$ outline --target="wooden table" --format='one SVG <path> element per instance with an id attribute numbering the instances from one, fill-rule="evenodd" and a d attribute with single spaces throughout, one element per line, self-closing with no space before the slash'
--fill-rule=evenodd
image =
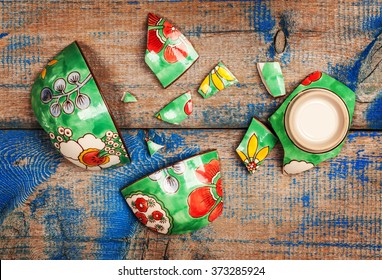
<path id="1" fill-rule="evenodd" d="M 382 173 L 382 125 L 381 62 L 382 1 L 258 1 L 207 1 L 193 2 L 111 1 L 39 1 L 0 1 L 0 20 L 0 180 L 0 259 L 381 259 L 382 193 L 381 181 Z M 351 131 L 339 156 L 299 175 L 289 176 L 282 174 L 282 147 L 278 144 L 256 174 L 249 176 L 235 151 L 253 116 L 265 121 L 284 99 L 271 97 L 262 85 L 256 69 L 256 61 L 280 61 L 289 93 L 311 72 L 318 70 L 328 73 L 357 92 L 357 102 Z M 33 81 L 51 58 L 74 40 L 78 41 L 94 73 L 120 127 L 132 158 L 132 164 L 117 169 L 100 172 L 84 171 L 65 161 L 54 149 L 45 133 L 41 129 L 31 109 L 30 92 Z M 221 155 L 225 205 L 223 215 L 209 226 L 194 233 L 177 236 L 165 236 L 149 231 L 135 220 L 119 192 L 120 188 L 149 173 L 174 162 L 216 147 Z M 176 24 L 194 45 L 200 55 L 196 64 L 168 89 L 164 90 L 144 62 L 146 38 L 146 20 L 148 12 L 158 13 Z M 219 60 L 223 60 L 241 82 L 204 101 L 196 91 L 204 77 Z M 152 117 L 159 109 L 186 90 L 192 90 L 194 113 L 179 126 L 169 125 Z M 144 140 L 146 133 L 158 143 L 164 143 L 166 148 L 153 157 L 149 157 Z M 280 29 L 285 34 L 287 42 L 285 50 L 279 54 L 275 50 L 274 37 Z M 125 104 L 120 101 L 123 91 L 131 91 L 138 99 L 138 103 Z"/>

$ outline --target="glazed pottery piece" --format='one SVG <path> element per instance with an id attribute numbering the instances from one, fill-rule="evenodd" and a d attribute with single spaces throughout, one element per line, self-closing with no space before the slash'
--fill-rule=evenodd
<path id="1" fill-rule="evenodd" d="M 241 142 L 236 150 L 236 151 L 240 157 L 250 173 L 254 173 L 263 162 L 275 145 L 278 140 L 272 133 L 268 128 L 259 121 L 257 119 L 253 118 L 249 127 Z"/>
<path id="2" fill-rule="evenodd" d="M 121 190 L 121 192 L 127 203 L 137 218 L 146 226 L 150 229 L 163 234 L 182 234 L 195 231 L 206 226 L 220 216 L 223 210 L 223 196 L 222 183 L 218 153 L 214 150 L 200 155 L 195 156 L 158 171 L 137 181 Z"/>
<path id="3" fill-rule="evenodd" d="M 126 103 L 138 102 L 137 101 L 136 97 L 134 97 L 131 93 L 127 92 L 125 92 L 122 97 L 121 100 L 122 101 Z"/>
<path id="4" fill-rule="evenodd" d="M 309 169 L 315 166 L 326 159 L 332 158 L 338 155 L 343 145 L 352 120 L 355 103 L 355 93 L 343 84 L 324 73 L 317 71 L 308 76 L 291 94 L 278 109 L 269 119 L 271 124 L 280 140 L 284 149 L 284 173 L 291 174 L 299 173 Z"/>
<path id="5" fill-rule="evenodd" d="M 193 107 L 192 106 L 191 94 L 190 91 L 188 91 L 172 101 L 159 111 L 155 116 L 157 118 L 166 122 L 173 124 L 179 124 L 187 118 L 192 112 Z"/>
<path id="6" fill-rule="evenodd" d="M 122 139 L 113 121 L 111 114 L 95 80 L 77 44 L 73 42 L 59 53 L 46 67 L 36 79 L 31 92 L 31 98 L 32 108 L 40 124 L 48 134 L 55 148 L 68 160 L 76 165 L 89 170 L 98 170 L 113 167 L 117 167 L 130 162 L 130 160 Z"/>
<path id="7" fill-rule="evenodd" d="M 221 61 L 214 68 L 206 77 L 201 84 L 198 91 L 204 98 L 208 98 L 212 96 L 218 92 L 238 82 L 236 78 Z"/>
<path id="8" fill-rule="evenodd" d="M 182 75 L 185 71 L 189 69 L 199 56 L 191 44 L 181 32 L 168 21 L 156 15 L 149 13 L 148 16 L 148 23 L 147 46 L 145 57 L 145 61 L 146 63 L 156 76 L 164 88 L 166 88 Z"/>
<path id="9" fill-rule="evenodd" d="M 273 97 L 277 97 L 285 95 L 285 84 L 280 65 L 278 62 L 266 62 L 264 63 L 257 63 L 257 68 L 262 81 L 267 90 Z"/>
<path id="10" fill-rule="evenodd" d="M 165 146 L 158 144 L 154 142 L 148 138 L 145 138 L 146 143 L 148 148 L 148 150 L 150 154 L 150 156 L 152 156 L 157 152 Z"/>

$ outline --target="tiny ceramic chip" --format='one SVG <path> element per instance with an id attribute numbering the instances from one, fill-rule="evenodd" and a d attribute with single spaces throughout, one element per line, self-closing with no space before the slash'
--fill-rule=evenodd
<path id="1" fill-rule="evenodd" d="M 156 114 L 155 113 L 155 117 L 166 122 L 173 124 L 179 124 L 183 121 L 191 114 L 193 109 L 191 95 L 190 91 L 188 91 L 180 96 L 169 103 Z"/>
<path id="2" fill-rule="evenodd" d="M 135 96 L 134 96 L 129 92 L 125 92 L 122 97 L 121 100 L 122 101 L 125 103 L 130 103 L 137 102 L 137 100 Z"/>

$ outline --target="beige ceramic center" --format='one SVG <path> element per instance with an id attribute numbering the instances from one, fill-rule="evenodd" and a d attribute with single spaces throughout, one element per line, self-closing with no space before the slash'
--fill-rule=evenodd
<path id="1" fill-rule="evenodd" d="M 321 153 L 329 151 L 339 145 L 345 137 L 349 126 L 349 115 L 345 104 L 340 97 L 330 91 L 323 89 L 311 89 L 303 92 L 294 98 L 288 107 L 286 113 L 285 124 L 287 133 L 296 146 L 309 152 L 316 153 Z"/>

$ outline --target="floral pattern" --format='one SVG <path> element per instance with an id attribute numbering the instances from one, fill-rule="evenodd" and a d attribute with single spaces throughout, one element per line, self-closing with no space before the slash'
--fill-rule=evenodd
<path id="1" fill-rule="evenodd" d="M 255 133 L 253 133 L 251 137 L 249 139 L 247 146 L 247 155 L 242 152 L 241 150 L 237 149 L 236 151 L 246 166 L 248 170 L 250 173 L 254 173 L 258 168 L 260 163 L 268 156 L 269 150 L 269 146 L 264 147 L 258 151 L 257 152 L 258 146 L 258 139 Z"/>
<path id="2" fill-rule="evenodd" d="M 54 146 L 63 154 L 66 159 L 80 167 L 90 170 L 99 170 L 120 164 L 120 156 L 128 156 L 120 138 L 118 134 L 111 131 L 107 132 L 104 137 L 100 139 L 89 133 L 80 138 L 76 141 L 72 139 L 73 131 L 69 128 L 59 127 L 57 131 L 58 136 L 54 132 L 50 132 L 49 135 Z"/>
<path id="3" fill-rule="evenodd" d="M 164 192 L 172 194 L 177 192 L 179 188 L 179 183 L 177 179 L 169 174 L 170 169 L 171 170 L 176 174 L 178 175 L 183 174 L 186 168 L 184 162 L 179 162 L 170 167 L 166 168 L 163 169 L 152 174 L 148 176 L 151 180 L 156 181 L 157 181 Z"/>
<path id="4" fill-rule="evenodd" d="M 188 52 L 187 45 L 189 42 L 172 24 L 165 20 L 155 15 L 150 13 L 148 16 L 148 26 L 149 26 L 147 42 L 147 48 L 149 52 L 159 53 L 164 47 L 163 55 L 164 59 L 169 63 L 175 63 L 183 60 L 188 56 Z"/>
<path id="5" fill-rule="evenodd" d="M 152 230 L 158 232 L 165 234 L 169 233 L 169 232 L 172 227 L 171 217 L 168 213 L 167 209 L 161 206 L 162 204 L 160 201 L 153 197 L 141 193 L 137 193 L 130 196 L 126 197 L 126 201 L 131 209 L 133 210 L 134 214 L 141 223 L 145 225 Z"/>
<path id="6" fill-rule="evenodd" d="M 195 174 L 199 181 L 207 185 L 197 188 L 191 192 L 188 198 L 189 215 L 194 218 L 200 218 L 208 215 L 208 221 L 210 222 L 214 221 L 217 217 L 221 215 L 223 210 L 223 198 L 222 200 L 223 193 L 222 186 L 222 182 L 220 174 L 220 165 L 218 160 L 214 159 L 208 163 L 201 166 L 196 169 Z"/>
<path id="7" fill-rule="evenodd" d="M 301 82 L 302 85 L 307 86 L 311 84 L 313 82 L 317 81 L 322 77 L 322 73 L 319 71 L 315 71 L 306 78 L 305 79 L 303 82 Z"/>

